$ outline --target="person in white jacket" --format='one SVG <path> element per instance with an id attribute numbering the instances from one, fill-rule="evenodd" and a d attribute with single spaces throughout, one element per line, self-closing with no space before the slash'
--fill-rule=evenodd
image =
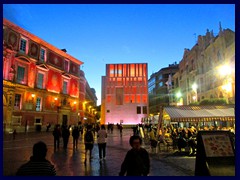
<path id="1" fill-rule="evenodd" d="M 107 133 L 105 129 L 105 126 L 103 125 L 101 125 L 101 129 L 99 130 L 97 134 L 97 138 L 99 153 L 99 158 L 101 162 L 103 157 L 104 160 L 105 159 L 106 153 L 106 143 Z"/>

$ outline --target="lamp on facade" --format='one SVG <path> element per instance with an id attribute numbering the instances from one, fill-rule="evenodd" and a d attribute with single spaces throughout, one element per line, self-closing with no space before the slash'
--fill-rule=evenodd
<path id="1" fill-rule="evenodd" d="M 226 92 L 227 96 L 228 101 L 230 97 L 233 97 L 234 92 L 233 94 L 232 90 L 233 92 L 232 76 L 231 78 L 232 73 L 232 69 L 230 65 L 226 64 L 223 65 L 218 68 L 218 72 L 221 77 L 224 78 L 223 81 L 222 89 Z M 228 93 L 231 93 L 232 92 L 231 96 L 230 94 Z"/>
<path id="2" fill-rule="evenodd" d="M 181 99 L 182 95 L 180 91 L 176 93 L 177 102 L 177 106 L 182 105 Z"/>
<path id="3" fill-rule="evenodd" d="M 194 94 L 193 99 L 196 103 L 198 101 L 197 94 L 197 89 L 198 87 L 196 83 L 195 83 L 193 84 L 192 85 L 192 90 L 194 91 L 195 95 Z"/>
<path id="4" fill-rule="evenodd" d="M 34 101 L 35 94 L 31 94 L 32 98 L 32 104 Z"/>

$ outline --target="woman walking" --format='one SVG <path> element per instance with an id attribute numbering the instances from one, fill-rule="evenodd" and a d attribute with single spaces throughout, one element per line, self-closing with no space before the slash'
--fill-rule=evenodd
<path id="1" fill-rule="evenodd" d="M 101 129 L 98 131 L 97 138 L 98 144 L 99 154 L 99 158 L 101 162 L 103 157 L 104 160 L 105 159 L 106 153 L 106 143 L 107 133 L 105 129 L 105 126 L 103 125 L 101 125 Z"/>
<path id="2" fill-rule="evenodd" d="M 92 151 L 94 143 L 94 136 L 92 131 L 92 127 L 93 126 L 89 125 L 87 126 L 87 130 L 84 137 L 85 149 L 85 159 L 84 164 L 86 165 L 87 157 L 87 153 L 89 150 L 89 160 L 93 159 L 92 158 Z"/>

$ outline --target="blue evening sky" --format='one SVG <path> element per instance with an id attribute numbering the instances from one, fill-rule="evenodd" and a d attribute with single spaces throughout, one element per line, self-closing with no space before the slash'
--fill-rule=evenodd
<path id="1" fill-rule="evenodd" d="M 112 5 L 104 4 L 95 5 L 79 4 L 62 4 L 64 5 L 56 4 L 5 4 L 3 7 L 3 17 L 9 20 L 49 43 L 60 49 L 67 48 L 67 53 L 84 62 L 81 68 L 85 73 L 86 79 L 88 80 L 90 87 L 95 88 L 99 106 L 101 103 L 101 76 L 105 76 L 105 70 L 106 64 L 113 63 L 148 63 L 148 76 L 157 71 L 175 62 L 179 63 L 183 56 L 184 48 L 191 48 L 195 45 L 198 35 L 205 35 L 207 29 L 212 30 L 216 36 L 219 31 L 219 21 L 224 29 L 228 28 L 235 31 L 235 5 L 225 4 L 206 4 L 196 5 L 180 4 L 176 5 L 172 4 L 126 4 Z"/>

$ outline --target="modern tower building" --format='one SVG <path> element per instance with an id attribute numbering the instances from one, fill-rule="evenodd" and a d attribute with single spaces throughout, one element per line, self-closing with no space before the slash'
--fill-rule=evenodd
<path id="1" fill-rule="evenodd" d="M 113 123 L 134 124 L 141 123 L 141 119 L 148 116 L 148 78 L 147 63 L 135 63 L 130 64 L 106 64 L 106 76 L 102 76 L 102 91 L 101 122 L 102 124 Z"/>

